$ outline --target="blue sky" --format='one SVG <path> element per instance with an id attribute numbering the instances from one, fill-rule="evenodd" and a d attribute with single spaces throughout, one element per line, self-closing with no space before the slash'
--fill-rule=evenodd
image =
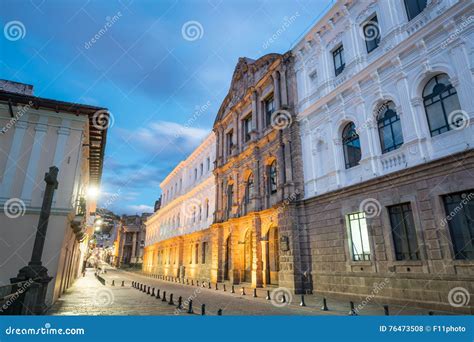
<path id="1" fill-rule="evenodd" d="M 109 130 L 102 182 L 100 204 L 119 214 L 131 214 L 149 211 L 160 194 L 159 182 L 182 160 L 191 152 L 210 131 L 217 111 L 228 90 L 234 67 L 239 57 L 257 58 L 271 52 L 284 52 L 290 49 L 328 6 L 331 0 L 276 0 L 272 1 L 236 0 L 167 1 L 137 0 L 80 1 L 70 0 L 3 0 L 0 15 L 1 28 L 11 21 L 19 21 L 24 27 L 24 37 L 15 41 L 7 40 L 4 33 L 0 38 L 0 78 L 34 85 L 36 96 L 106 107 L 111 111 L 114 120 Z M 93 36 L 100 37 L 92 42 Z"/>

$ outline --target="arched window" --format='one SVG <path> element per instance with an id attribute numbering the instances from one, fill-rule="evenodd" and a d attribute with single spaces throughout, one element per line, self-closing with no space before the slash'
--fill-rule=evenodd
<path id="1" fill-rule="evenodd" d="M 435 76 L 428 81 L 423 91 L 423 100 L 429 126 L 430 130 L 431 136 L 435 136 L 444 133 L 461 124 L 459 120 L 455 122 L 449 122 L 449 116 L 453 111 L 460 110 L 460 106 L 456 90 L 451 84 L 446 74 L 441 74 Z"/>
<path id="2" fill-rule="evenodd" d="M 277 164 L 275 159 L 270 165 L 269 168 L 269 183 L 270 193 L 272 194 L 276 192 L 277 190 Z"/>
<path id="3" fill-rule="evenodd" d="M 360 140 L 355 128 L 355 123 L 351 122 L 344 127 L 342 134 L 342 140 L 344 152 L 345 164 L 346 169 L 353 167 L 358 165 L 361 158 L 361 153 Z"/>
<path id="4" fill-rule="evenodd" d="M 399 148 L 403 143 L 403 137 L 401 123 L 400 118 L 397 113 L 393 102 L 389 101 L 381 106 L 379 109 L 379 114 L 377 118 L 378 128 L 380 141 L 382 149 L 382 154 Z"/>
<path id="5" fill-rule="evenodd" d="M 205 218 L 207 219 L 209 216 L 209 201 L 207 198 L 205 201 Z"/>
<path id="6" fill-rule="evenodd" d="M 233 188 L 233 183 L 229 183 L 227 186 L 227 215 L 229 218 L 232 209 L 233 203 L 233 193 L 234 195 Z"/>
<path id="7" fill-rule="evenodd" d="M 245 194 L 245 203 L 250 203 L 250 201 L 254 193 L 254 178 L 252 173 L 251 172 L 247 179 L 246 189 Z"/>

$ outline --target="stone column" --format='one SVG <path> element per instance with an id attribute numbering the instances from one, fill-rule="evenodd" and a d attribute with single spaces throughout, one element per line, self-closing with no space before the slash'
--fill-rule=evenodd
<path id="1" fill-rule="evenodd" d="M 135 233 L 132 233 L 132 242 L 131 259 L 131 264 L 134 259 L 135 259 L 135 263 L 137 259 L 135 254 L 136 252 L 136 251 L 137 233 L 133 232 Z"/>
<path id="2" fill-rule="evenodd" d="M 253 252 L 252 279 L 252 287 L 262 287 L 263 281 L 263 276 L 262 272 L 263 268 L 262 251 L 262 247 L 260 242 L 261 240 L 261 222 L 260 218 L 256 217 L 253 220 L 253 227 L 252 231 L 253 237 L 253 244 L 252 248 Z"/>
<path id="3" fill-rule="evenodd" d="M 256 90 L 255 89 L 252 93 L 252 131 L 251 135 L 253 141 L 256 137 L 256 135 L 258 128 L 258 115 L 259 117 L 258 108 L 258 94 Z"/>
<path id="4" fill-rule="evenodd" d="M 281 69 L 280 77 L 281 91 L 281 102 L 282 106 L 288 106 L 288 95 L 287 84 L 287 80 L 286 76 L 287 68 L 288 67 L 284 66 Z"/>
<path id="5" fill-rule="evenodd" d="M 276 110 L 280 109 L 281 103 L 280 85 L 279 82 L 280 82 L 279 77 L 279 73 L 276 71 L 275 70 L 272 74 L 273 81 L 274 85 L 274 96 L 275 106 Z"/>

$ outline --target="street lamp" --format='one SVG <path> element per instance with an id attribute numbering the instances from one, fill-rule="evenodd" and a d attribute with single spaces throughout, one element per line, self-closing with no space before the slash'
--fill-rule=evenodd
<path id="1" fill-rule="evenodd" d="M 90 199 L 96 199 L 99 195 L 99 188 L 96 186 L 91 185 L 91 186 L 88 187 L 87 192 L 87 197 Z"/>

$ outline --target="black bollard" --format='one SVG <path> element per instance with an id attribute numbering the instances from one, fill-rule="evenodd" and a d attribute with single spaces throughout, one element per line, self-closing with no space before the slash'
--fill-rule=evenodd
<path id="1" fill-rule="evenodd" d="M 196 280 L 196 286 L 199 286 L 199 282 L 200 281 Z"/>
<path id="2" fill-rule="evenodd" d="M 281 303 L 286 303 L 286 297 L 284 293 L 282 295 Z"/>
<path id="3" fill-rule="evenodd" d="M 301 295 L 301 299 L 300 306 L 305 307 L 306 306 L 305 302 L 304 295 Z"/>
<path id="4" fill-rule="evenodd" d="M 149 285 L 147 289 L 147 293 L 149 296 L 151 292 L 150 291 L 150 286 Z"/>
<path id="5" fill-rule="evenodd" d="M 218 284 L 216 281 L 215 286 L 215 290 L 218 290 Z"/>
<path id="6" fill-rule="evenodd" d="M 182 309 L 182 298 L 183 297 L 179 296 L 178 301 L 177 309 Z"/>
<path id="7" fill-rule="evenodd" d="M 170 297 L 168 304 L 170 305 L 174 305 L 173 296 L 173 292 L 172 294 L 171 292 Z"/>
<path id="8" fill-rule="evenodd" d="M 235 293 L 234 286 L 233 284 L 231 287 L 231 293 Z"/>
<path id="9" fill-rule="evenodd" d="M 132 287 L 136 287 L 134 285 L 134 281 L 132 281 Z"/>
<path id="10" fill-rule="evenodd" d="M 208 285 L 208 289 L 211 289 L 211 282 L 209 282 Z M 216 285 L 217 285 L 217 284 L 216 283 Z"/>
<path id="11" fill-rule="evenodd" d="M 193 303 L 192 300 L 189 300 L 188 309 L 187 313 L 189 314 L 193 314 L 194 313 L 193 310 L 193 306 L 192 308 Z"/>
<path id="12" fill-rule="evenodd" d="M 266 300 L 271 300 L 270 293 L 270 292 L 268 289 L 267 292 Z"/>
<path id="13" fill-rule="evenodd" d="M 201 307 L 201 315 L 205 315 L 205 304 L 202 304 Z"/>
<path id="14" fill-rule="evenodd" d="M 217 314 L 218 316 L 222 316 L 223 309 L 222 311 L 222 309 L 218 309 Z"/>
<path id="15" fill-rule="evenodd" d="M 388 305 L 383 305 L 384 310 L 384 314 L 387 316 L 389 316 L 389 309 Z"/>
<path id="16" fill-rule="evenodd" d="M 243 286 L 241 289 L 241 295 L 244 295 L 242 296 L 246 295 L 245 290 L 245 289 Z"/>
<path id="17" fill-rule="evenodd" d="M 323 298 L 323 305 L 321 309 L 323 311 L 329 311 L 327 304 L 326 298 Z"/>
<path id="18" fill-rule="evenodd" d="M 151 296 L 155 296 L 155 288 L 152 288 Z"/>
<path id="19" fill-rule="evenodd" d="M 115 286 L 115 283 L 113 279 L 111 285 L 111 286 Z"/>
<path id="20" fill-rule="evenodd" d="M 223 284 L 223 291 L 226 292 L 226 286 L 227 285 Z"/>
<path id="21" fill-rule="evenodd" d="M 429 315 L 431 316 L 435 314 L 434 313 L 433 311 L 429 311 L 428 314 Z"/>
<path id="22" fill-rule="evenodd" d="M 190 279 L 186 278 L 186 285 L 189 285 L 189 280 Z"/>
<path id="23" fill-rule="evenodd" d="M 191 281 L 191 285 L 194 286 L 194 280 L 192 279 Z"/>
<path id="24" fill-rule="evenodd" d="M 357 314 L 354 307 L 354 302 L 350 301 L 350 308 L 349 315 L 354 316 L 358 315 Z"/>
<path id="25" fill-rule="evenodd" d="M 166 296 L 166 291 L 163 291 L 162 302 L 166 302 L 167 301 Z"/>
<path id="26" fill-rule="evenodd" d="M 160 295 L 160 289 L 157 289 L 156 294 L 156 299 L 160 299 L 161 298 Z"/>
<path id="27" fill-rule="evenodd" d="M 255 287 L 253 290 L 253 297 L 256 298 L 257 296 L 257 290 Z"/>
<path id="28" fill-rule="evenodd" d="M 123 280 L 122 281 L 121 286 L 124 287 L 124 283 L 125 284 Z"/>

